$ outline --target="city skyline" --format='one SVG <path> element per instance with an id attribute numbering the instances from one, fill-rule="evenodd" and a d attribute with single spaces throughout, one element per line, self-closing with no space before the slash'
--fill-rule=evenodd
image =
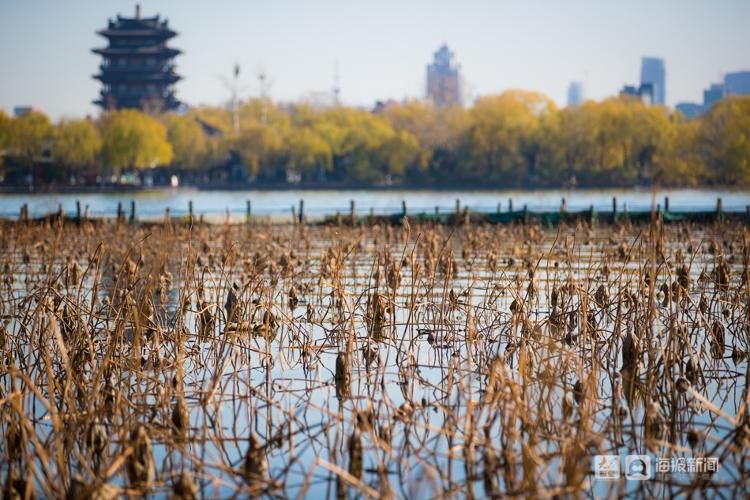
<path id="1" fill-rule="evenodd" d="M 274 100 L 289 102 L 334 87 L 335 65 L 338 60 L 342 104 L 370 107 L 379 99 L 425 98 L 425 66 L 438 46 L 446 43 L 457 55 L 467 87 L 468 105 L 477 95 L 496 94 L 515 87 L 542 92 L 564 107 L 570 80 L 583 82 L 587 98 L 599 100 L 616 94 L 624 83 L 638 81 L 642 56 L 651 55 L 664 59 L 668 67 L 667 104 L 700 100 L 703 89 L 726 73 L 750 69 L 750 40 L 742 21 L 750 15 L 750 5 L 739 2 L 663 2 L 653 7 L 645 2 L 603 6 L 593 2 L 552 3 L 534 1 L 519 7 L 509 3 L 474 2 L 469 9 L 442 3 L 413 2 L 405 6 L 388 2 L 355 7 L 332 1 L 318 7 L 282 2 L 269 7 L 254 3 L 223 2 L 216 7 L 201 2 L 143 2 L 144 15 L 162 15 L 179 34 L 177 44 L 185 51 L 177 60 L 178 71 L 186 78 L 177 85 L 178 99 L 192 105 L 225 103 L 229 94 L 221 79 L 230 75 L 234 62 L 242 66 L 242 99 L 260 94 L 255 75 L 262 67 L 272 83 L 269 94 Z M 91 101 L 98 92 L 97 82 L 91 79 L 100 62 L 90 49 L 102 44 L 95 32 L 109 18 L 133 15 L 135 2 L 111 1 L 58 3 L 42 1 L 31 4 L 6 2 L 0 5 L 0 40 L 6 48 L 0 52 L 0 66 L 6 76 L 0 86 L 0 107 L 9 113 L 15 105 L 33 105 L 55 118 L 98 113 Z M 668 30 L 659 29 L 667 22 Z M 65 41 L 52 44 L 46 40 Z"/>

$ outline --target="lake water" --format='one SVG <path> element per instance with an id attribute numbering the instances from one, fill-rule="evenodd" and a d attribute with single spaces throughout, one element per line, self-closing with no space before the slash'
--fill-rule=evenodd
<path id="1" fill-rule="evenodd" d="M 570 211 L 587 209 L 591 206 L 600 211 L 611 211 L 613 197 L 617 198 L 619 211 L 625 203 L 630 211 L 650 210 L 653 204 L 663 204 L 665 195 L 670 198 L 670 211 L 698 211 L 715 209 L 718 198 L 722 198 L 723 210 L 733 212 L 743 212 L 750 203 L 750 190 L 699 190 L 691 189 L 658 191 L 629 189 L 607 190 L 545 190 L 529 191 L 507 190 L 436 191 L 432 190 L 291 190 L 269 191 L 201 191 L 181 189 L 135 192 L 134 193 L 102 194 L 0 194 L 0 217 L 11 218 L 18 216 L 21 205 L 28 203 L 30 217 L 36 217 L 57 211 L 60 204 L 66 213 L 75 213 L 77 199 L 81 202 L 82 210 L 88 208 L 88 215 L 95 217 L 108 217 L 116 214 L 118 202 L 129 212 L 131 199 L 136 201 L 137 216 L 142 219 L 155 219 L 163 216 L 167 207 L 176 216 L 187 214 L 189 201 L 193 202 L 195 214 L 210 217 L 224 216 L 228 209 L 233 217 L 241 217 L 245 214 L 247 200 L 251 201 L 253 215 L 276 216 L 291 213 L 291 206 L 297 206 L 302 198 L 305 202 L 305 213 L 312 218 L 334 214 L 338 211 L 348 213 L 351 199 L 355 201 L 357 213 L 363 214 L 373 210 L 378 214 L 399 212 L 404 200 L 410 213 L 434 211 L 437 206 L 442 211 L 454 210 L 456 198 L 472 210 L 488 212 L 496 211 L 499 203 L 502 211 L 506 211 L 511 198 L 514 210 L 521 210 L 525 204 L 532 211 L 557 211 L 564 197 Z"/>

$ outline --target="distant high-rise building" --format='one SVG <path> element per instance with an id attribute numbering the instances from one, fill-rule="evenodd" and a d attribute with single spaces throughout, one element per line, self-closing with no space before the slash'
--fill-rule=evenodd
<path id="1" fill-rule="evenodd" d="M 705 110 L 709 110 L 715 103 L 719 101 L 723 98 L 725 94 L 725 90 L 724 85 L 720 84 L 711 84 L 711 86 L 703 91 L 703 106 Z"/>
<path id="2" fill-rule="evenodd" d="M 444 43 L 434 54 L 433 62 L 427 66 L 427 96 L 437 107 L 455 106 L 461 104 L 460 83 L 460 68 L 454 59 L 454 55 Z"/>
<path id="3" fill-rule="evenodd" d="M 181 53 L 178 49 L 167 47 L 167 41 L 178 34 L 169 28 L 167 19 L 161 20 L 158 15 L 153 17 L 140 17 L 140 6 L 136 5 L 135 18 L 126 18 L 118 15 L 115 21 L 109 20 L 107 27 L 96 33 L 108 39 L 108 47 L 92 49 L 93 52 L 102 56 L 100 73 L 93 77 L 102 82 L 101 96 L 93 102 L 106 109 L 138 108 L 153 112 L 175 109 L 180 105 L 175 96 L 174 85 L 180 78 L 175 72 L 174 57 Z"/>
<path id="4" fill-rule="evenodd" d="M 676 105 L 676 109 L 689 119 L 699 116 L 711 110 L 712 106 L 727 96 L 734 95 L 750 95 L 750 71 L 745 71 L 725 74 L 724 83 L 717 83 L 711 84 L 709 88 L 703 91 L 703 103 L 699 104 L 686 102 L 680 103 Z"/>
<path id="5" fill-rule="evenodd" d="M 666 79 L 665 64 L 663 59 L 650 57 L 643 57 L 641 64 L 641 86 L 649 84 L 653 87 L 653 104 L 662 105 L 666 105 L 665 92 L 665 85 Z"/>
<path id="6" fill-rule="evenodd" d="M 750 95 L 750 71 L 743 71 L 741 72 L 729 73 L 725 75 L 724 84 L 724 89 L 725 95 Z"/>
<path id="7" fill-rule="evenodd" d="M 675 109 L 681 113 L 686 119 L 693 119 L 701 115 L 704 111 L 704 107 L 700 104 L 689 102 L 680 102 L 675 105 Z"/>
<path id="8" fill-rule="evenodd" d="M 574 107 L 578 106 L 582 103 L 584 99 L 583 92 L 583 83 L 574 81 L 569 84 L 567 95 L 567 105 L 570 107 Z"/>
<path id="9" fill-rule="evenodd" d="M 41 109 L 34 106 L 24 105 L 19 106 L 15 106 L 13 109 L 13 116 L 17 118 L 27 115 L 33 112 L 42 112 Z"/>
<path id="10" fill-rule="evenodd" d="M 638 87 L 631 85 L 625 85 L 618 95 L 623 96 L 635 97 L 642 100 L 644 104 L 650 105 L 654 103 L 654 90 L 652 84 L 642 84 Z"/>

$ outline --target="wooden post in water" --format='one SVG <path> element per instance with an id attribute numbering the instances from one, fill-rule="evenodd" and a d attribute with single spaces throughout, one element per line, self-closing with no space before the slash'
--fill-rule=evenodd
<path id="1" fill-rule="evenodd" d="M 191 224 L 193 223 L 193 202 L 194 201 L 190 200 L 188 202 L 188 219 Z"/>
<path id="2" fill-rule="evenodd" d="M 670 211 L 669 204 L 669 197 L 667 196 L 665 196 L 664 203 L 664 209 L 665 213 Z"/>
<path id="3" fill-rule="evenodd" d="M 136 205 L 135 200 L 131 200 L 131 206 L 130 217 L 129 221 L 131 224 L 135 222 L 136 210 Z"/>
<path id="4" fill-rule="evenodd" d="M 355 202 L 352 198 L 352 200 L 350 200 L 350 222 L 351 226 L 355 226 L 356 222 Z"/>
<path id="5" fill-rule="evenodd" d="M 509 212 L 513 213 L 513 203 L 512 198 L 509 198 L 508 203 L 509 208 Z"/>
<path id="6" fill-rule="evenodd" d="M 616 197 L 612 197 L 612 209 L 611 220 L 613 223 L 617 221 L 617 201 Z"/>
<path id="7" fill-rule="evenodd" d="M 249 224 L 251 219 L 252 209 L 251 201 L 250 200 L 246 200 L 246 217 L 245 222 Z"/>
<path id="8" fill-rule="evenodd" d="M 117 213 L 116 219 L 118 223 L 122 220 L 123 216 L 123 213 L 122 202 L 118 200 Z"/>
<path id="9" fill-rule="evenodd" d="M 298 217 L 299 215 L 299 223 L 302 224 L 304 223 L 304 200 L 300 198 L 299 207 L 299 212 Z"/>
<path id="10" fill-rule="evenodd" d="M 402 216 L 405 217 L 407 216 L 407 205 L 405 200 L 402 200 Z"/>
<path id="11" fill-rule="evenodd" d="M 76 200 L 76 217 L 78 222 L 80 223 L 82 218 L 81 209 L 81 205 L 80 200 Z"/>
<path id="12" fill-rule="evenodd" d="M 566 199 L 564 196 L 561 201 L 561 205 L 560 212 L 563 213 L 567 211 L 567 206 Z"/>
<path id="13" fill-rule="evenodd" d="M 589 211 L 590 213 L 590 222 L 592 225 L 595 221 L 595 218 L 594 205 L 592 204 L 591 203 Z"/>
<path id="14" fill-rule="evenodd" d="M 716 211 L 716 216 L 717 220 L 722 218 L 722 198 L 717 198 Z"/>
<path id="15" fill-rule="evenodd" d="M 523 209 L 523 220 L 524 224 L 527 224 L 528 222 L 528 209 L 527 204 L 524 204 Z"/>
<path id="16" fill-rule="evenodd" d="M 168 225 L 170 223 L 171 219 L 171 212 L 169 207 L 166 207 L 165 210 L 165 221 Z"/>

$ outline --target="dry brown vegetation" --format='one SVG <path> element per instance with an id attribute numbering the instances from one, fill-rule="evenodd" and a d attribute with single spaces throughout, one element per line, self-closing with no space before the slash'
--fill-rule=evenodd
<path id="1" fill-rule="evenodd" d="M 407 497 L 595 494 L 684 495 L 694 492 L 735 497 L 750 489 L 748 389 L 750 237 L 745 226 L 724 222 L 708 225 L 588 226 L 497 225 L 306 226 L 74 223 L 49 222 L 0 224 L 0 298 L 0 468 L 3 496 L 97 498 L 146 493 L 185 497 L 234 495 Z M 719 457 L 719 474 L 662 475 L 643 483 L 596 483 L 590 470 L 592 454 L 649 453 L 658 456 Z"/>

